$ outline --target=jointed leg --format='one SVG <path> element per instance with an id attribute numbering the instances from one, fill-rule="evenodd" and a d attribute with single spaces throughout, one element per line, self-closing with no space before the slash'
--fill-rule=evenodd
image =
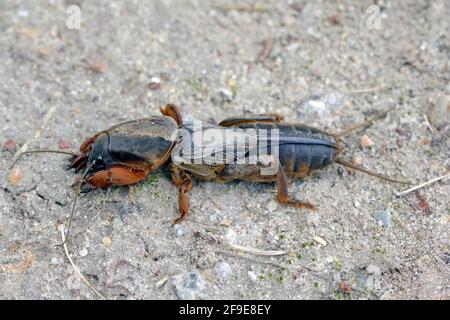
<path id="1" fill-rule="evenodd" d="M 293 200 L 289 199 L 288 194 L 288 181 L 283 168 L 281 164 L 278 164 L 277 181 L 277 201 L 280 203 L 284 204 L 298 208 L 304 208 L 314 210 L 316 210 L 315 206 L 309 203 L 305 202 L 300 202 L 296 200 Z"/>
<path id="2" fill-rule="evenodd" d="M 315 210 L 315 207 L 311 204 L 289 199 L 288 194 L 288 181 L 283 168 L 278 159 L 273 156 L 269 156 L 265 158 L 261 158 L 256 164 L 244 164 L 240 165 L 236 164 L 227 165 L 219 176 L 218 180 L 222 182 L 231 181 L 235 179 L 238 179 L 250 181 L 254 180 L 264 181 L 263 169 L 267 175 L 267 181 L 273 181 L 274 174 L 276 174 L 277 188 L 277 201 L 280 203 L 298 208 L 305 208 Z M 258 177 L 258 179 L 254 179 L 254 177 Z"/>
<path id="3" fill-rule="evenodd" d="M 148 174 L 148 172 L 140 170 L 129 168 L 122 166 L 112 166 L 111 168 L 99 171 L 90 176 L 86 178 L 87 183 L 81 187 L 83 191 L 112 186 L 128 185 L 136 183 L 140 181 L 145 178 Z"/>
<path id="4" fill-rule="evenodd" d="M 161 113 L 166 116 L 172 117 L 177 123 L 179 126 L 183 124 L 181 113 L 177 107 L 173 104 L 166 104 L 165 106 L 160 108 Z"/>
<path id="5" fill-rule="evenodd" d="M 192 189 L 192 178 L 188 173 L 172 164 L 169 169 L 171 173 L 172 179 L 173 184 L 178 187 L 178 200 L 179 210 L 180 216 L 174 220 L 174 223 L 178 223 L 182 221 L 187 213 L 189 208 L 189 205 L 187 193 Z"/>
<path id="6" fill-rule="evenodd" d="M 220 124 L 218 125 L 225 127 L 236 126 L 241 124 L 258 123 L 278 123 L 282 121 L 283 121 L 284 117 L 278 114 L 273 113 L 273 114 L 251 115 L 244 115 L 232 117 L 227 118 L 218 123 Z"/>

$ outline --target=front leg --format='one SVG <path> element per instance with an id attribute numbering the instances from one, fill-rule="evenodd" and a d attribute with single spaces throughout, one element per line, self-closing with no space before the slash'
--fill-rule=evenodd
<path id="1" fill-rule="evenodd" d="M 131 168 L 124 166 L 115 165 L 107 169 L 98 171 L 91 175 L 87 177 L 81 188 L 84 192 L 92 190 L 99 188 L 103 188 L 113 186 L 121 186 L 134 184 L 142 180 L 148 175 L 148 171 L 139 170 Z"/>
<path id="2" fill-rule="evenodd" d="M 172 177 L 172 181 L 174 185 L 178 187 L 178 203 L 180 216 L 174 220 L 174 223 L 178 223 L 182 221 L 188 212 L 189 206 L 188 198 L 187 194 L 192 188 L 192 178 L 190 174 L 183 170 L 179 167 L 173 164 L 171 164 L 169 169 Z"/>
<path id="3" fill-rule="evenodd" d="M 165 106 L 160 108 L 161 113 L 166 116 L 168 116 L 174 119 L 178 125 L 179 126 L 181 126 L 183 123 L 181 113 L 177 106 L 173 104 L 166 104 Z"/>

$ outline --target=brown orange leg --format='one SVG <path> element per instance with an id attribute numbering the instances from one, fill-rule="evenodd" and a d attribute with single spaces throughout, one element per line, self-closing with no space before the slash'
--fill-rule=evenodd
<path id="1" fill-rule="evenodd" d="M 181 113 L 178 108 L 173 104 L 166 104 L 165 106 L 160 108 L 161 113 L 166 116 L 168 116 L 172 118 L 176 121 L 179 126 L 183 124 Z"/>
<path id="2" fill-rule="evenodd" d="M 227 118 L 218 123 L 220 124 L 218 125 L 225 127 L 236 126 L 241 124 L 258 123 L 278 123 L 283 121 L 284 117 L 281 115 L 273 113 L 273 114 L 250 115 L 244 115 Z"/>
<path id="3" fill-rule="evenodd" d="M 288 194 L 288 181 L 283 168 L 281 164 L 278 164 L 277 179 L 277 201 L 280 203 L 284 204 L 298 208 L 304 208 L 314 210 L 316 210 L 315 206 L 309 203 L 305 202 L 300 202 L 296 200 L 289 199 Z"/>
<path id="4" fill-rule="evenodd" d="M 68 170 L 69 169 L 75 168 L 76 172 L 85 167 L 87 162 L 88 156 L 87 156 L 90 150 L 92 145 L 100 134 L 102 133 L 100 132 L 89 138 L 84 141 L 81 145 L 79 149 L 80 149 L 80 155 L 73 157 L 69 160 L 70 162 L 68 166 Z"/>
<path id="5" fill-rule="evenodd" d="M 87 191 L 92 189 L 101 188 L 112 186 L 118 186 L 134 184 L 140 181 L 145 178 L 148 174 L 148 172 L 140 170 L 130 168 L 123 166 L 112 166 L 111 168 L 99 171 L 90 176 L 86 180 L 86 185 L 82 186 L 83 191 Z"/>
<path id="6" fill-rule="evenodd" d="M 81 144 L 80 148 L 80 152 L 83 154 L 89 153 L 91 145 L 93 144 L 96 139 L 102 132 L 100 132 L 87 139 Z"/>
<path id="7" fill-rule="evenodd" d="M 192 188 L 192 179 L 190 175 L 183 170 L 176 166 L 172 164 L 170 170 L 172 177 L 172 181 L 174 185 L 178 187 L 178 203 L 180 216 L 174 220 L 174 223 L 178 223 L 182 221 L 188 212 L 189 206 L 188 198 L 187 194 Z"/>

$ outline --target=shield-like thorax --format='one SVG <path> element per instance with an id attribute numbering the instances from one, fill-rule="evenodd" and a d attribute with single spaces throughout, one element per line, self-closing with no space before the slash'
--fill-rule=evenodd
<path id="1" fill-rule="evenodd" d="M 93 149 L 107 146 L 107 151 L 115 163 L 120 164 L 125 164 L 137 167 L 151 167 L 154 169 L 166 161 L 170 155 L 170 151 L 174 143 L 175 134 L 177 129 L 177 124 L 172 118 L 164 116 L 156 116 L 148 118 L 130 121 L 116 125 L 105 131 L 105 134 L 100 137 L 93 145 Z"/>

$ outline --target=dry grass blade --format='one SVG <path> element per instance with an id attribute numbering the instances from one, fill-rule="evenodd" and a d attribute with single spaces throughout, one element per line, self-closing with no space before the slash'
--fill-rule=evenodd
<path id="1" fill-rule="evenodd" d="M 441 180 L 445 179 L 445 178 L 450 176 L 450 173 L 447 173 L 447 174 L 433 179 L 408 189 L 401 192 L 397 193 L 397 197 L 401 196 L 406 194 L 424 187 Z"/>
<path id="2" fill-rule="evenodd" d="M 242 252 L 249 253 L 262 256 L 278 256 L 287 254 L 287 252 L 286 251 L 272 250 L 262 250 L 254 248 L 241 246 L 236 244 L 228 243 L 229 247 L 235 250 L 241 251 Z"/>
<path id="3" fill-rule="evenodd" d="M 85 277 L 78 268 L 73 261 L 69 253 L 66 241 L 66 239 L 63 226 L 62 225 L 60 229 L 63 243 L 63 247 L 67 258 L 77 274 L 78 274 L 83 281 L 99 298 L 103 299 L 107 299 L 97 290 L 93 286 Z"/>

